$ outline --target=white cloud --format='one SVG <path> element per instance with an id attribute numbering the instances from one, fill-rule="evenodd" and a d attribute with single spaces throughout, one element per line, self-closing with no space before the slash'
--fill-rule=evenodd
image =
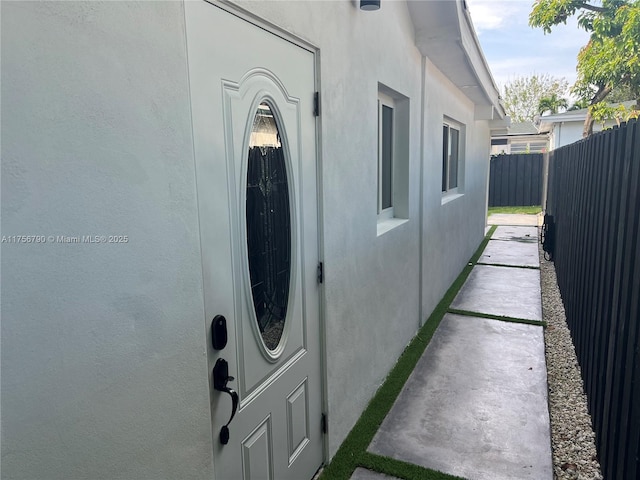
<path id="1" fill-rule="evenodd" d="M 504 17 L 495 12 L 487 5 L 479 4 L 469 8 L 471 15 L 475 27 L 478 32 L 482 32 L 484 30 L 494 30 L 500 28 L 504 21 Z"/>
<path id="2" fill-rule="evenodd" d="M 571 83 L 576 81 L 576 57 L 578 52 L 588 41 L 589 35 L 583 30 L 579 29 L 575 18 L 568 19 L 567 25 L 560 25 L 553 29 L 552 33 L 545 36 L 541 28 L 531 28 L 528 24 L 528 17 L 534 0 L 466 0 L 474 24 L 479 34 L 479 39 L 496 83 L 503 85 L 515 76 L 528 76 L 534 73 L 563 77 Z"/>
<path id="3" fill-rule="evenodd" d="M 517 21 L 521 23 L 523 18 L 525 24 L 531 6 L 525 1 L 489 0 L 466 0 L 473 23 L 479 35 L 484 31 L 497 30 L 512 22 Z"/>

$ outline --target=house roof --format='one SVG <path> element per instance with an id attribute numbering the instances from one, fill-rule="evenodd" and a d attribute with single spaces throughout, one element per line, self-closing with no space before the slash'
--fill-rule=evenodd
<path id="1" fill-rule="evenodd" d="M 534 123 L 530 121 L 525 122 L 519 122 L 513 123 L 509 126 L 507 135 L 511 136 L 512 135 L 529 135 L 527 134 L 538 135 L 538 130 Z"/>
<path id="2" fill-rule="evenodd" d="M 589 108 L 584 108 L 582 109 L 566 111 L 561 113 L 547 115 L 540 117 L 540 121 L 539 130 L 542 132 L 550 131 L 555 123 L 568 122 L 576 121 L 581 123 L 584 122 Z M 631 107 L 636 103 L 632 99 L 631 101 L 619 102 L 627 108 Z M 614 106 L 618 104 L 610 104 L 610 106 Z"/>
<path id="3" fill-rule="evenodd" d="M 587 114 L 588 108 L 584 108 L 582 109 L 566 111 L 561 113 L 547 115 L 540 117 L 540 123 L 553 123 L 571 121 L 584 121 Z"/>
<path id="4" fill-rule="evenodd" d="M 508 118 L 500 101 L 499 93 L 481 48 L 464 0 L 435 0 L 431 1 L 407 1 L 415 29 L 415 42 L 421 53 L 428 58 L 476 105 L 475 114 L 477 120 L 492 120 L 497 121 Z"/>

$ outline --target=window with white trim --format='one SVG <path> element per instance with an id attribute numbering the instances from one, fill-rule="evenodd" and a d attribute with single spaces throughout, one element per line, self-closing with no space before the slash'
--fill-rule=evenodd
<path id="1" fill-rule="evenodd" d="M 409 98 L 390 88 L 378 83 L 377 110 L 377 229 L 377 234 L 381 235 L 407 222 L 409 210 L 409 158 L 410 102 Z"/>
<path id="2" fill-rule="evenodd" d="M 442 173 L 442 193 L 457 192 L 461 184 L 461 178 L 463 162 L 464 129 L 462 125 L 454 121 L 445 118 L 443 125 Z"/>

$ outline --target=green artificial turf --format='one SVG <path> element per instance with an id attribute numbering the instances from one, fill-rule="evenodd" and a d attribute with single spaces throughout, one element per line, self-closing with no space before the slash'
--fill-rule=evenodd
<path id="1" fill-rule="evenodd" d="M 365 452 L 362 456 L 360 466 L 364 468 L 398 478 L 408 480 L 465 480 L 460 477 L 447 474 L 402 461 Z"/>
<path id="2" fill-rule="evenodd" d="M 547 323 L 543 321 L 527 319 L 523 319 L 512 317 L 481 313 L 463 310 L 453 309 L 449 309 L 448 312 L 449 313 L 480 318 L 490 319 L 495 320 L 508 322 L 534 325 L 546 327 Z"/>
<path id="3" fill-rule="evenodd" d="M 502 207 L 488 207 L 488 215 L 497 214 L 537 214 L 542 211 L 541 206 L 506 206 Z"/>
<path id="4" fill-rule="evenodd" d="M 428 319 L 404 351 L 382 385 L 378 390 L 328 466 L 324 468 L 319 480 L 348 480 L 358 466 L 399 478 L 410 480 L 451 480 L 460 478 L 437 471 L 366 452 L 367 448 L 431 339 L 453 300 L 471 272 L 496 228 L 493 225 L 472 257 L 436 307 Z"/>
<path id="5" fill-rule="evenodd" d="M 502 267 L 515 268 L 526 269 L 539 270 L 540 268 L 535 266 L 517 265 L 503 264 L 499 263 L 483 262 L 479 262 L 478 265 L 489 266 L 495 266 Z"/>

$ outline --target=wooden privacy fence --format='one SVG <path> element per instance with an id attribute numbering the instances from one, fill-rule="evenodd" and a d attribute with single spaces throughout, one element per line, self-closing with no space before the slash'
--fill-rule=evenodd
<path id="1" fill-rule="evenodd" d="M 543 153 L 535 154 L 518 154 L 493 156 L 490 161 L 489 206 L 529 206 L 542 204 L 543 166 Z"/>
<path id="2" fill-rule="evenodd" d="M 639 236 L 640 210 L 640 124 L 635 121 L 551 152 L 549 162 L 549 186 L 547 212 L 554 216 L 556 226 L 555 263 L 560 288 L 583 377 L 596 435 L 596 442 L 604 477 L 609 480 L 617 479 L 624 480 L 640 478 L 640 248 Z"/>

